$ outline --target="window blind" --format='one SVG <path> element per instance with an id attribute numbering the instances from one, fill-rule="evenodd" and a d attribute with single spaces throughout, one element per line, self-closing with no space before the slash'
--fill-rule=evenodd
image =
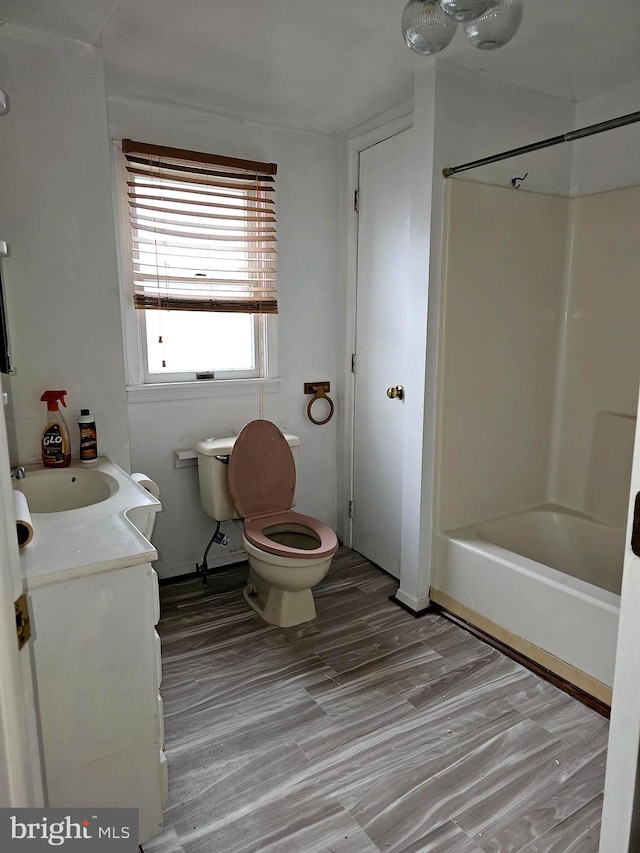
<path id="1" fill-rule="evenodd" d="M 138 309 L 256 313 L 277 314 L 276 263 L 275 165 L 145 144 L 126 139 L 121 142 L 127 168 L 127 183 L 133 254 L 133 302 Z"/>

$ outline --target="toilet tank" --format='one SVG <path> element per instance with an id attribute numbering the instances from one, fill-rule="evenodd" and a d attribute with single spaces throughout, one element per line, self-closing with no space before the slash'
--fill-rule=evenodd
<path id="1" fill-rule="evenodd" d="M 240 517 L 233 503 L 228 487 L 228 481 L 227 477 L 229 457 L 235 444 L 236 436 L 222 438 L 211 438 L 195 443 L 195 449 L 197 454 L 198 470 L 201 506 L 204 512 L 218 521 L 225 521 Z M 292 453 L 297 472 L 299 440 L 297 436 L 284 434 Z M 291 506 L 295 506 L 296 496 L 295 492 Z"/>

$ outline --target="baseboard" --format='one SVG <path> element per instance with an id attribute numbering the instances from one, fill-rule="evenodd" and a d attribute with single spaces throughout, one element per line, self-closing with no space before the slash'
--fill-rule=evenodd
<path id="1" fill-rule="evenodd" d="M 431 602 L 429 597 L 421 599 L 417 599 L 409 595 L 399 588 L 389 599 L 413 615 L 418 617 L 429 611 Z"/>

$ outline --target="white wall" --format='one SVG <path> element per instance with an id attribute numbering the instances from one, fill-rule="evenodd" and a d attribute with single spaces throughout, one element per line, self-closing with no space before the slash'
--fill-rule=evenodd
<path id="1" fill-rule="evenodd" d="M 7 296 L 9 325 L 16 371 L 11 384 L 20 462 L 25 463 L 40 458 L 40 435 L 46 419 L 46 406 L 39 401 L 43 390 L 65 388 L 68 392 L 67 417 L 75 455 L 79 448 L 78 431 L 75 421 L 81 407 L 90 407 L 97 420 L 100 451 L 125 468 L 129 466 L 129 446 L 111 192 L 109 149 L 101 58 L 91 47 L 6 26 L 0 28 L 0 80 L 10 99 L 10 111 L 0 118 L 0 184 L 3 190 L 0 211 L 0 236 L 10 244 L 11 255 L 3 263 Z"/>
<path id="2" fill-rule="evenodd" d="M 494 79 L 487 74 L 472 73 L 452 68 L 444 61 L 438 66 L 436 131 L 437 141 L 437 176 L 441 179 L 442 168 L 455 166 L 503 152 L 567 132 L 575 126 L 575 106 L 571 103 Z M 529 173 L 523 187 L 531 191 L 567 196 L 570 187 L 572 155 L 570 144 L 540 150 L 461 173 L 467 179 L 511 188 L 511 178 Z"/>
<path id="3" fill-rule="evenodd" d="M 413 131 L 411 136 L 410 173 L 413 179 L 411 184 L 410 257 L 411 274 L 406 294 L 405 365 L 405 385 L 414 389 L 404 400 L 404 428 L 403 451 L 400 456 L 403 460 L 400 569 L 400 585 L 396 595 L 399 600 L 417 613 L 429 605 L 429 567 L 431 496 L 432 481 L 430 468 L 429 439 L 425 432 L 425 376 L 429 368 L 427 356 L 427 322 L 431 296 L 428 273 L 430 252 L 431 210 L 430 189 L 433 183 L 433 157 L 436 68 L 431 64 L 415 75 L 414 96 Z"/>
<path id="4" fill-rule="evenodd" d="M 179 107 L 110 95 L 107 101 L 111 139 L 129 137 L 135 140 L 278 163 L 277 186 L 279 301 L 277 328 L 280 385 L 277 393 L 264 395 L 264 416 L 301 439 L 297 509 L 336 527 L 337 455 L 337 416 L 326 426 L 314 426 L 306 417 L 307 398 L 303 393 L 304 381 L 330 380 L 337 399 L 339 371 L 335 355 L 344 338 L 340 324 L 341 304 L 338 292 L 338 139 L 332 136 L 294 131 Z M 190 447 L 201 438 L 235 434 L 249 421 L 259 416 L 258 392 L 249 395 L 155 402 L 129 402 L 129 415 L 133 468 L 143 470 L 159 483 L 164 510 L 156 524 L 154 541 L 160 553 L 159 572 L 166 575 L 193 569 L 213 531 L 214 522 L 200 510 L 196 468 L 174 468 L 172 449 Z M 216 545 L 210 554 L 210 566 L 228 558 Z"/>
<path id="5" fill-rule="evenodd" d="M 571 194 L 575 196 L 640 185 L 640 158 L 638 152 L 640 145 L 640 122 L 589 137 L 564 147 L 571 148 L 573 153 L 573 169 L 571 187 Z M 640 79 L 608 92 L 604 95 L 576 104 L 575 128 L 580 128 L 638 111 L 640 102 Z"/>
<path id="6" fill-rule="evenodd" d="M 173 468 L 173 448 L 191 446 L 197 438 L 233 433 L 258 414 L 258 396 L 177 401 L 173 403 L 127 403 L 113 209 L 110 137 L 123 137 L 278 162 L 280 311 L 278 331 L 281 382 L 277 394 L 265 396 L 264 415 L 302 438 L 298 509 L 336 525 L 337 418 L 324 428 L 312 425 L 305 417 L 304 381 L 336 379 L 336 328 L 341 321 L 337 295 L 337 141 L 334 137 L 285 130 L 159 104 L 148 104 L 111 97 L 109 129 L 101 57 L 92 47 L 6 26 L 0 29 L 0 79 L 10 98 L 11 111 L 0 119 L 0 178 L 3 190 L 0 214 L 0 236 L 10 244 L 12 256 L 4 261 L 10 329 L 17 372 L 10 382 L 21 463 L 39 458 L 39 438 L 45 419 L 45 406 L 38 400 L 46 388 L 65 388 L 69 393 L 68 419 L 74 454 L 79 449 L 75 418 L 81 407 L 90 407 L 97 420 L 100 451 L 127 469 L 142 469 L 159 482 L 165 509 L 156 526 L 161 570 L 192 569 L 212 531 L 212 521 L 199 510 L 196 468 Z"/>

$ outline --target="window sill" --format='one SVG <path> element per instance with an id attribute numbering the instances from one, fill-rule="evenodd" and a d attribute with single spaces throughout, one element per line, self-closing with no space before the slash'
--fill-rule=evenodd
<path id="1" fill-rule="evenodd" d="M 187 382 L 160 383 L 127 386 L 127 399 L 129 403 L 154 402 L 222 397 L 248 396 L 261 393 L 268 394 L 278 393 L 281 381 L 278 377 L 268 379 L 249 379 L 211 380 Z"/>

